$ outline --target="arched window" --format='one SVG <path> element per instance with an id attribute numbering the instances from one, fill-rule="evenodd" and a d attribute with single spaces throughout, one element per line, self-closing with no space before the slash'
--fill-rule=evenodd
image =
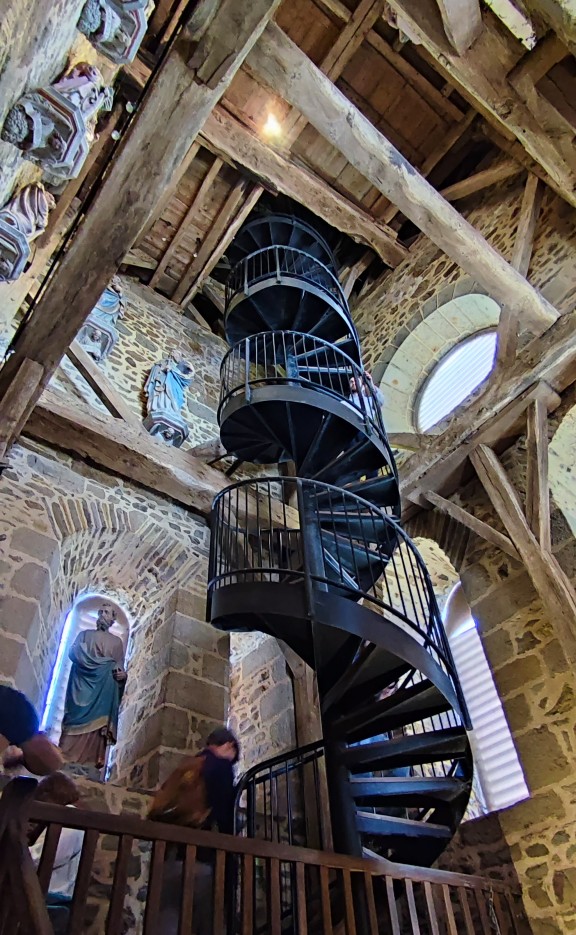
<path id="1" fill-rule="evenodd" d="M 87 629 L 95 629 L 99 609 L 103 603 L 111 604 L 116 614 L 116 620 L 110 629 L 111 633 L 122 640 L 126 652 L 129 633 L 129 622 L 125 611 L 113 600 L 103 594 L 84 594 L 77 599 L 66 617 L 60 641 L 58 652 L 46 698 L 41 724 L 42 728 L 55 743 L 59 742 L 64 711 L 67 685 L 71 667 L 71 662 L 68 656 L 69 649 L 80 632 Z"/>
<path id="2" fill-rule="evenodd" d="M 453 657 L 473 726 L 469 736 L 474 756 L 475 772 L 478 779 L 479 790 L 488 812 L 510 806 L 528 797 L 529 793 L 513 740 L 477 628 L 459 581 L 450 594 L 444 612 L 444 623 Z"/>
<path id="3" fill-rule="evenodd" d="M 473 335 L 452 348 L 436 365 L 423 384 L 416 405 L 416 424 L 419 432 L 426 432 L 451 412 L 461 403 L 479 386 L 493 369 L 497 336 L 496 330 L 487 330 Z"/>

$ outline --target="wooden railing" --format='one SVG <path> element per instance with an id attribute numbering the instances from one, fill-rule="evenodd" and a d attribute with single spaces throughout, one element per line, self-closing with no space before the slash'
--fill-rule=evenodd
<path id="1" fill-rule="evenodd" d="M 84 830 L 84 841 L 73 894 L 61 931 L 69 935 L 84 933 L 168 935 L 161 921 L 163 879 L 168 860 L 178 860 L 182 876 L 178 922 L 173 931 L 179 935 L 192 934 L 197 911 L 194 882 L 199 847 L 205 860 L 207 848 L 213 864 L 213 935 L 436 935 L 528 935 L 530 930 L 523 911 L 520 892 L 485 878 L 398 865 L 377 859 L 357 859 L 331 853 L 178 828 L 124 815 L 115 815 L 29 802 L 36 782 L 20 779 L 8 784 L 0 803 L 0 935 L 52 935 L 54 930 L 44 905 L 60 834 L 65 827 Z M 37 874 L 24 842 L 25 817 L 48 826 Z"/>

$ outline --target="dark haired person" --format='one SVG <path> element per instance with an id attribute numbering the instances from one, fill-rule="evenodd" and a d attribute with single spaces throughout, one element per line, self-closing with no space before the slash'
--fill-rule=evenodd
<path id="1" fill-rule="evenodd" d="M 39 721 L 35 709 L 24 694 L 8 686 L 0 685 L 0 755 L 9 746 L 16 745 L 22 752 L 17 758 L 12 757 L 4 759 L 4 766 L 10 768 L 21 765 L 36 775 L 46 775 L 61 768 L 64 763 L 60 752 L 43 733 L 39 731 Z"/>
<path id="2" fill-rule="evenodd" d="M 204 749 L 194 757 L 189 757 L 168 777 L 155 797 L 149 813 L 151 819 L 228 834 L 234 833 L 234 765 L 239 759 L 239 744 L 234 734 L 223 726 L 212 732 L 207 739 Z M 194 892 L 193 929 L 194 935 L 213 935 L 213 877 L 214 851 L 206 848 L 198 848 L 194 880 Z M 165 865 L 160 923 L 163 935 L 175 935 L 178 931 L 182 883 L 182 854 L 174 850 Z M 224 900 L 224 893 L 218 895 Z"/>

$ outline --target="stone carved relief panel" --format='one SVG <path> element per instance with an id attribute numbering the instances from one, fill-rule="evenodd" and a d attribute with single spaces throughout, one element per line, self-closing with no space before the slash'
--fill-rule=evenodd
<path id="1" fill-rule="evenodd" d="M 145 34 L 149 18 L 155 6 L 147 0 L 87 0 L 78 23 L 78 28 L 94 46 L 116 64 L 125 64 L 133 60 Z"/>
<path id="2" fill-rule="evenodd" d="M 42 166 L 47 171 L 47 180 L 55 184 L 77 176 L 87 156 L 95 135 L 96 124 L 101 113 L 112 109 L 113 90 L 105 86 L 100 70 L 85 62 L 80 62 L 55 83 L 24 95 L 9 111 L 1 131 L 2 139 L 17 146 L 26 158 Z"/>
<path id="3" fill-rule="evenodd" d="M 55 199 L 39 184 L 32 184 L 18 191 L 0 211 L 0 281 L 13 281 L 22 273 L 30 256 L 30 244 L 46 229 L 49 211 L 55 206 Z"/>

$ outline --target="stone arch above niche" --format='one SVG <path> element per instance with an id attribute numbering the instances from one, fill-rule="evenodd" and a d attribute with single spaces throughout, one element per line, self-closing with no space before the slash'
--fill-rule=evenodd
<path id="1" fill-rule="evenodd" d="M 475 333 L 497 325 L 501 307 L 482 291 L 473 280 L 467 279 L 444 289 L 426 303 L 417 317 L 398 333 L 394 342 L 382 356 L 374 375 L 377 379 L 381 375 L 380 387 L 384 395 L 383 416 L 388 432 L 415 432 L 415 405 L 420 388 L 437 363 L 455 346 Z"/>

